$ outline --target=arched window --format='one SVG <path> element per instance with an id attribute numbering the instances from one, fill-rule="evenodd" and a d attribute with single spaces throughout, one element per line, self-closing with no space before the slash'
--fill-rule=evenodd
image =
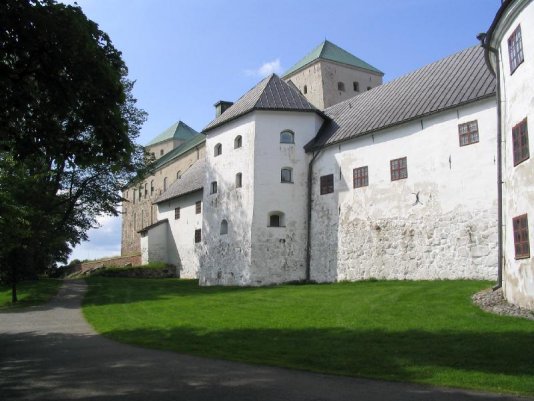
<path id="1" fill-rule="evenodd" d="M 150 185 L 150 195 L 153 195 L 154 191 L 154 180 L 151 180 Z"/>
<path id="2" fill-rule="evenodd" d="M 220 230 L 220 235 L 224 235 L 228 233 L 228 223 L 226 219 L 224 219 L 221 221 Z"/>
<path id="3" fill-rule="evenodd" d="M 307 85 L 304 85 L 303 90 L 303 94 L 307 94 Z"/>
<path id="4" fill-rule="evenodd" d="M 235 184 L 236 188 L 241 188 L 242 186 L 242 173 L 237 173 L 235 179 Z"/>
<path id="5" fill-rule="evenodd" d="M 284 183 L 291 183 L 293 182 L 292 177 L 292 168 L 288 167 L 285 167 L 281 169 L 281 182 Z"/>
<path id="6" fill-rule="evenodd" d="M 239 135 L 235 138 L 234 143 L 234 147 L 235 149 L 243 147 L 242 146 L 242 136 Z"/>
<path id="7" fill-rule="evenodd" d="M 294 134 L 292 131 L 288 130 L 285 130 L 280 133 L 280 143 L 293 144 L 294 142 Z"/>
<path id="8" fill-rule="evenodd" d="M 337 86 L 339 91 L 345 91 L 345 86 L 343 82 L 338 82 Z"/>
<path id="9" fill-rule="evenodd" d="M 219 144 L 215 145 L 214 150 L 214 156 L 217 156 L 222 154 L 222 144 L 218 143 Z"/>
<path id="10" fill-rule="evenodd" d="M 277 211 L 269 213 L 268 227 L 283 227 L 284 225 L 284 213 Z"/>
<path id="11" fill-rule="evenodd" d="M 163 183 L 163 191 L 166 191 L 167 189 L 167 177 L 165 177 Z"/>

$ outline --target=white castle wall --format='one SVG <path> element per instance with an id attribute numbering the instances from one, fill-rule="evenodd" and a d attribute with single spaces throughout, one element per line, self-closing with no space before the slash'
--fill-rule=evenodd
<path id="1" fill-rule="evenodd" d="M 479 102 L 359 138 L 324 149 L 314 165 L 312 221 L 312 244 L 311 269 L 312 279 L 317 281 L 354 280 L 371 278 L 394 279 L 446 279 L 461 278 L 494 279 L 497 271 L 496 196 L 496 122 L 495 99 Z M 459 147 L 458 124 L 478 120 L 480 142 L 475 144 Z M 390 160 L 407 156 L 408 178 L 392 182 L 390 178 Z M 354 189 L 352 184 L 353 168 L 368 166 L 370 186 Z M 319 176 L 334 173 L 335 193 L 319 195 Z"/>

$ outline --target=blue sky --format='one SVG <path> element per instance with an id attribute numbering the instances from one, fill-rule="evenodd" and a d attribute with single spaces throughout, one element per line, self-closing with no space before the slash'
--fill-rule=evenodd
<path id="1" fill-rule="evenodd" d="M 117 0 L 77 0 L 85 14 L 109 34 L 116 48 L 122 51 L 131 79 L 136 81 L 134 91 L 139 107 L 148 112 L 148 119 L 143 128 L 139 141 L 142 145 L 180 119 L 198 131 L 210 122 L 214 115 L 214 103 L 219 100 L 234 101 L 270 72 L 283 73 L 326 38 L 384 72 L 386 82 L 467 47 L 478 44 L 475 35 L 488 29 L 500 4 L 500 0 L 359 0 L 259 1 L 255 0 L 241 1 Z M 72 258 L 95 258 L 120 253 L 120 218 L 100 217 L 101 228 L 89 231 L 90 241 L 79 245 L 72 254 Z"/>

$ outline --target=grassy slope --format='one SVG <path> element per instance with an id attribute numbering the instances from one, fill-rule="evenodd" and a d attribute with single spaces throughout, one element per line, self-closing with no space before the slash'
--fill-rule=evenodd
<path id="1" fill-rule="evenodd" d="M 28 306 L 44 303 L 46 302 L 56 295 L 62 283 L 62 280 L 52 279 L 43 279 L 45 278 L 34 281 L 26 281 L 22 282 L 17 285 L 17 295 L 19 302 L 13 306 L 11 303 L 11 287 L 0 285 L 0 309 Z"/>
<path id="2" fill-rule="evenodd" d="M 481 311 L 471 304 L 469 296 L 490 284 L 485 282 L 464 281 L 408 282 L 366 282 L 323 285 L 283 286 L 267 288 L 198 288 L 195 281 L 90 278 L 90 290 L 84 302 L 84 315 L 98 331 L 118 341 L 200 355 L 340 374 L 526 394 L 534 395 L 534 322 L 492 315 Z"/>

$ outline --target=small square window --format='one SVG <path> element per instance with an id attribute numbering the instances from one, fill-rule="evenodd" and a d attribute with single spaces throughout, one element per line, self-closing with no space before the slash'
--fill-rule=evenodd
<path id="1" fill-rule="evenodd" d="M 201 214 L 201 203 L 202 203 L 201 201 L 197 201 L 195 204 L 195 210 L 196 214 Z"/>
<path id="2" fill-rule="evenodd" d="M 530 247 L 529 243 L 528 222 L 527 214 L 513 218 L 513 231 L 514 239 L 515 255 L 515 259 L 521 259 L 530 257 Z"/>
<path id="3" fill-rule="evenodd" d="M 284 183 L 292 183 L 292 169 L 290 168 L 282 168 L 281 171 L 281 182 Z"/>
<path id="4" fill-rule="evenodd" d="M 201 241 L 201 229 L 197 229 L 196 228 L 195 233 L 194 239 L 195 243 L 200 243 Z"/>
<path id="5" fill-rule="evenodd" d="M 333 174 L 328 174 L 330 175 L 321 176 L 320 179 L 320 193 L 321 195 L 331 193 L 335 192 L 334 191 L 334 178 Z"/>
<path id="6" fill-rule="evenodd" d="M 529 159 L 529 147 L 528 132 L 527 119 L 525 119 L 515 126 L 514 126 L 512 130 L 513 148 L 513 152 L 514 166 L 516 166 L 525 160 Z"/>
<path id="7" fill-rule="evenodd" d="M 458 124 L 459 138 L 459 142 L 460 146 L 464 146 L 475 143 L 479 142 L 478 124 L 476 119 L 475 121 L 471 121 L 463 124 Z"/>
<path id="8" fill-rule="evenodd" d="M 369 167 L 365 166 L 363 167 L 355 168 L 353 171 L 353 187 L 356 188 L 367 186 L 368 186 L 368 168 Z"/>
<path id="9" fill-rule="evenodd" d="M 407 159 L 408 158 L 404 157 L 403 158 L 395 159 L 390 161 L 390 163 L 391 181 L 393 181 L 407 178 Z"/>
<path id="10" fill-rule="evenodd" d="M 280 227 L 280 216 L 277 214 L 273 214 L 275 215 L 271 215 L 269 219 L 269 226 L 272 227 Z"/>
<path id="11" fill-rule="evenodd" d="M 511 35 L 508 40 L 508 44 L 510 67 L 510 71 L 512 75 L 518 67 L 524 60 L 523 50 L 522 43 L 522 36 L 520 24 Z"/>
<path id="12" fill-rule="evenodd" d="M 175 220 L 181 219 L 180 218 L 180 207 L 176 207 L 178 208 L 175 208 Z"/>

